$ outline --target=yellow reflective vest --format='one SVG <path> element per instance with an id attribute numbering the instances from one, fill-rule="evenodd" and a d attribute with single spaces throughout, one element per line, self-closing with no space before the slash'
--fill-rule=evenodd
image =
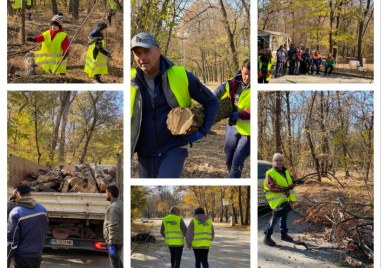
<path id="1" fill-rule="evenodd" d="M 181 220 L 181 216 L 171 214 L 165 217 L 162 220 L 164 227 L 165 243 L 169 246 L 183 246 L 184 244 L 184 235 L 181 229 L 181 224 L 180 226 Z"/>
<path id="2" fill-rule="evenodd" d="M 205 247 L 210 247 L 212 243 L 212 222 L 210 218 L 206 221 L 199 221 L 198 219 L 194 218 L 192 219 L 194 226 L 194 234 L 192 242 L 192 248 Z"/>
<path id="3" fill-rule="evenodd" d="M 50 30 L 48 30 L 43 33 L 44 40 L 40 50 L 34 53 L 35 55 L 35 63 L 42 69 L 46 72 L 60 74 L 66 73 L 67 59 L 63 60 L 58 68 L 57 67 L 63 57 L 64 52 L 61 46 L 62 42 L 66 38 L 67 34 L 66 32 L 60 32 L 56 34 L 53 40 L 51 40 Z"/>
<path id="4" fill-rule="evenodd" d="M 18 9 L 22 8 L 22 0 L 15 0 L 11 1 L 12 3 L 12 8 L 14 9 Z M 32 4 L 32 0 L 27 0 L 26 3 L 27 6 L 31 6 Z"/>
<path id="5" fill-rule="evenodd" d="M 238 107 L 238 111 L 242 111 L 245 110 L 250 109 L 250 88 L 247 88 L 240 94 L 237 106 Z M 250 119 L 246 120 L 245 120 L 238 118 L 238 120 L 236 124 L 237 132 L 241 134 L 242 135 L 249 136 L 250 134 Z"/>
<path id="6" fill-rule="evenodd" d="M 100 51 L 95 59 L 94 56 L 93 52 L 96 46 L 96 42 L 93 42 L 89 47 L 87 51 L 85 69 L 84 67 L 84 72 L 88 74 L 89 77 L 94 77 L 95 75 L 108 74 L 108 72 L 107 57 L 102 53 Z M 105 43 L 104 40 L 102 40 L 102 45 L 103 47 Z"/>
<path id="7" fill-rule="evenodd" d="M 289 194 L 287 197 L 286 193 L 282 192 L 271 192 L 268 187 L 265 180 L 263 184 L 263 186 L 266 198 L 271 208 L 274 209 L 280 206 L 282 203 L 287 202 L 292 202 L 296 201 L 296 197 L 295 193 L 293 189 L 289 190 Z M 272 168 L 266 172 L 266 175 L 268 175 L 273 179 L 275 180 L 276 184 L 282 187 L 288 187 L 288 186 L 293 184 L 293 183 L 292 179 L 287 169 L 285 172 L 286 177 L 284 177 L 274 168 Z"/>
<path id="8" fill-rule="evenodd" d="M 272 75 L 271 70 L 274 63 L 274 58 L 272 57 L 269 62 L 267 66 L 266 82 L 267 81 L 269 81 Z M 262 63 L 261 56 L 258 56 L 258 79 L 261 75 L 262 76 L 261 70 L 262 68 Z"/>

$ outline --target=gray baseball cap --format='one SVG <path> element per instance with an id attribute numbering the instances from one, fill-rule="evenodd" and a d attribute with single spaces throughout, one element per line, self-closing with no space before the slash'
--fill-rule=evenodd
<path id="1" fill-rule="evenodd" d="M 135 48 L 136 47 L 150 48 L 154 46 L 155 45 L 159 47 L 159 44 L 155 37 L 151 34 L 147 32 L 141 32 L 134 36 L 131 41 L 131 50 Z"/>

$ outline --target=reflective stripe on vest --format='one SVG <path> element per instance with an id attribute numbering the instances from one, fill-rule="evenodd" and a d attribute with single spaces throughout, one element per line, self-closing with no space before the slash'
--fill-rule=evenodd
<path id="1" fill-rule="evenodd" d="M 210 247 L 212 243 L 212 222 L 209 218 L 207 221 L 199 221 L 198 219 L 194 218 L 193 217 L 194 231 L 194 236 L 192 242 L 192 247 Z"/>
<path id="2" fill-rule="evenodd" d="M 243 111 L 249 109 L 250 109 L 250 88 L 244 90 L 239 97 L 239 98 L 237 106 L 239 111 Z M 243 120 L 238 118 L 237 125 L 236 123 L 237 132 L 241 134 L 242 135 L 249 136 L 250 134 L 250 119 L 248 120 Z"/>
<path id="3" fill-rule="evenodd" d="M 181 220 L 181 216 L 171 214 L 165 217 L 164 217 L 162 221 L 164 226 L 165 241 L 167 245 L 172 246 L 180 246 L 184 245 L 184 236 L 180 226 Z"/>
<path id="4" fill-rule="evenodd" d="M 188 87 L 188 77 L 185 68 L 180 66 L 172 66 L 167 70 L 167 74 L 171 91 L 172 91 L 175 96 L 179 106 L 183 108 L 191 106 L 192 103 L 191 100 Z"/>
<path id="5" fill-rule="evenodd" d="M 131 102 L 130 113 L 130 119 L 132 118 L 134 105 L 135 103 L 136 94 L 136 90 L 137 90 L 134 84 L 133 85 L 133 81 L 136 75 L 136 69 L 134 68 L 132 68 L 130 72 L 131 86 L 131 94 L 130 98 Z"/>
<path id="6" fill-rule="evenodd" d="M 56 34 L 52 41 L 49 29 L 42 34 L 44 38 L 44 42 L 43 42 L 40 50 L 34 53 L 35 55 L 35 63 L 42 69 L 46 72 L 56 73 L 60 74 L 61 73 L 65 73 L 66 69 L 67 59 L 63 60 L 57 70 L 57 66 L 63 58 L 63 51 L 61 46 L 63 41 L 67 35 L 65 32 L 60 32 Z"/>
<path id="7" fill-rule="evenodd" d="M 282 203 L 292 201 L 292 202 L 296 201 L 296 196 L 294 190 L 290 190 L 290 193 L 288 198 L 284 192 L 271 192 L 268 187 L 265 180 L 263 183 L 263 187 L 265 192 L 266 199 L 272 209 L 279 207 Z M 286 178 L 281 175 L 274 167 L 266 172 L 266 175 L 268 175 L 274 180 L 276 184 L 282 187 L 286 187 L 293 184 L 293 182 L 289 173 L 287 169 L 285 172 Z"/>
<path id="8" fill-rule="evenodd" d="M 94 59 L 94 55 L 93 53 L 96 46 L 96 41 L 89 46 L 89 47 L 87 51 L 85 69 L 84 67 L 84 72 L 88 74 L 89 77 L 94 77 L 95 75 L 108 74 L 108 71 L 107 58 L 103 53 L 99 52 L 96 59 Z M 104 40 L 102 40 L 102 46 L 104 46 Z"/>

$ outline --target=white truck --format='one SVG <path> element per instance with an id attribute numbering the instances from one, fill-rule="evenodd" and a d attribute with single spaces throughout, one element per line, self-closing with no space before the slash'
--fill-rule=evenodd
<path id="1" fill-rule="evenodd" d="M 32 196 L 36 201 L 44 206 L 48 210 L 49 224 L 49 231 L 45 247 L 54 248 L 79 249 L 98 251 L 107 251 L 107 246 L 103 238 L 103 224 L 105 213 L 109 203 L 106 199 L 106 193 L 72 193 L 50 192 L 32 192 Z M 14 188 L 18 186 L 20 181 L 30 174 L 37 174 L 42 170 L 47 170 L 48 168 L 19 157 L 11 155 L 9 161 L 8 196 L 10 198 Z M 121 181 L 122 173 L 120 157 L 118 155 L 117 164 L 117 171 L 116 182 L 122 194 Z"/>

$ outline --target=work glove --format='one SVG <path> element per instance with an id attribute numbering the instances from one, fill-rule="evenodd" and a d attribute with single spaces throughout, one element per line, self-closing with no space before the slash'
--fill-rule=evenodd
<path id="1" fill-rule="evenodd" d="M 232 112 L 230 115 L 229 119 L 229 123 L 227 123 L 231 126 L 235 125 L 237 123 L 238 117 L 238 112 Z"/>
<path id="2" fill-rule="evenodd" d="M 33 37 L 29 37 L 31 36 L 27 37 L 26 41 L 27 40 L 29 42 L 36 42 L 35 38 Z"/>
<path id="3" fill-rule="evenodd" d="M 194 133 L 187 136 L 186 137 L 187 141 L 190 143 L 192 143 L 199 140 L 204 137 L 204 134 L 202 132 L 198 131 Z"/>
<path id="4" fill-rule="evenodd" d="M 108 252 L 111 257 L 116 257 L 117 253 L 116 255 L 116 248 L 114 244 L 110 244 L 109 246 L 108 244 Z"/>

